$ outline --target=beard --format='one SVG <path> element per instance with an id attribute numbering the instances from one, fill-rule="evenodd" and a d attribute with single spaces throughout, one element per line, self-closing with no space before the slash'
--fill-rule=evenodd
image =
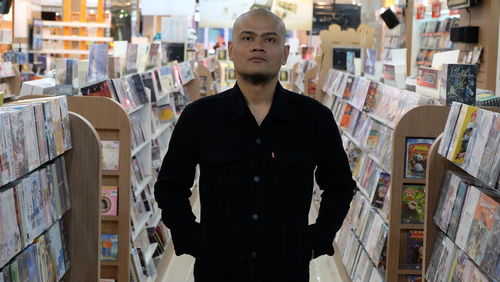
<path id="1" fill-rule="evenodd" d="M 269 74 L 260 73 L 256 73 L 248 74 L 242 73 L 241 76 L 245 81 L 253 85 L 264 85 L 268 83 L 274 76 Z"/>

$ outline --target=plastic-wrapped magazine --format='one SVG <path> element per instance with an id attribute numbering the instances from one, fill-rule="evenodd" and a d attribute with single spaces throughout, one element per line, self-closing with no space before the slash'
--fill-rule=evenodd
<path id="1" fill-rule="evenodd" d="M 107 70 L 108 64 L 108 54 L 109 48 L 108 44 L 99 44 L 93 43 L 90 48 L 89 58 L 89 62 L 88 77 L 87 82 L 90 83 L 107 79 L 108 69 Z"/>

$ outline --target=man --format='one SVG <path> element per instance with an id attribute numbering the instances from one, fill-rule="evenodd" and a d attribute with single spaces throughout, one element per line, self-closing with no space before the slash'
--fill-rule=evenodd
<path id="1" fill-rule="evenodd" d="M 155 189 L 155 195 L 162 212 L 162 217 L 171 231 L 176 254 L 189 254 L 196 258 L 194 273 L 196 282 L 309 281 L 309 263 L 312 258 L 325 254 L 332 255 L 334 251 L 332 245 L 335 234 L 340 227 L 349 207 L 355 185 L 332 113 L 315 100 L 285 90 L 278 82 L 280 67 L 286 63 L 290 47 L 285 45 L 285 26 L 280 18 L 265 9 L 256 9 L 239 16 L 233 26 L 233 41 L 228 45 L 229 57 L 234 63 L 237 83 L 234 88 L 213 96 L 198 100 L 186 107 L 175 128 Z M 197 164 L 200 165 L 199 189 L 201 209 L 200 223 L 196 223 L 188 200 Z M 317 223 L 307 226 L 313 187 L 313 173 L 316 168 L 316 182 L 323 191 Z"/>

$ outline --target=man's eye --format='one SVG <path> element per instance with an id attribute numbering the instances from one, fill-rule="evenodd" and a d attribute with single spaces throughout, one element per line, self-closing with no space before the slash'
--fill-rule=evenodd
<path id="1" fill-rule="evenodd" d="M 275 42 L 278 40 L 275 38 L 266 38 L 266 40 L 265 38 L 266 42 Z"/>
<path id="2" fill-rule="evenodd" d="M 247 37 L 243 37 L 243 40 L 246 41 L 251 41 L 252 39 L 252 37 L 248 36 Z"/>

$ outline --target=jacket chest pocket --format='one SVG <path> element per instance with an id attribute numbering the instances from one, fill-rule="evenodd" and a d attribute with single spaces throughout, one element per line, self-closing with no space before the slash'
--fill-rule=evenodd
<path id="1" fill-rule="evenodd" d="M 229 177 L 233 179 L 239 174 L 240 160 L 240 156 L 238 152 L 234 150 L 208 150 L 200 152 L 200 181 L 213 187 L 216 186 L 223 189 L 229 181 Z"/>

